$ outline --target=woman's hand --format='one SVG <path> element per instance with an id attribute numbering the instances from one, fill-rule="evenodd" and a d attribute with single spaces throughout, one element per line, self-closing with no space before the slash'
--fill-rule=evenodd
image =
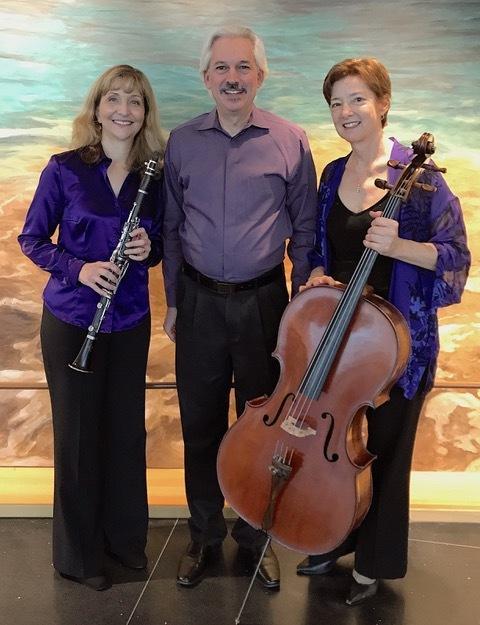
<path id="1" fill-rule="evenodd" d="M 143 261 L 149 256 L 151 249 L 151 243 L 147 233 L 143 227 L 140 227 L 133 230 L 130 235 L 131 239 L 125 245 L 125 254 L 131 259 L 137 261 Z"/>
<path id="2" fill-rule="evenodd" d="M 374 250 L 382 255 L 395 258 L 401 241 L 398 235 L 398 221 L 382 217 L 382 211 L 369 211 L 370 215 L 373 219 L 365 237 L 364 244 L 367 247 Z"/>
<path id="3" fill-rule="evenodd" d="M 112 261 L 96 261 L 98 262 L 85 263 L 80 270 L 78 278 L 79 282 L 91 288 L 98 294 L 103 296 L 108 292 L 113 293 L 120 274 L 120 270 Z"/>
<path id="4" fill-rule="evenodd" d="M 165 332 L 171 341 L 175 342 L 176 336 L 176 327 L 177 307 L 168 307 L 167 310 L 163 326 Z"/>
<path id="5" fill-rule="evenodd" d="M 313 269 L 305 285 L 301 285 L 299 288 L 300 292 L 308 288 L 323 285 L 335 285 L 336 281 L 330 276 L 324 275 L 324 271 L 322 267 L 318 267 Z"/>
<path id="6" fill-rule="evenodd" d="M 364 240 L 364 245 L 376 251 L 380 254 L 430 270 L 435 270 L 438 257 L 438 252 L 434 244 L 429 242 L 419 242 L 401 238 L 398 235 L 398 222 L 394 220 L 382 217 L 382 211 L 370 211 L 373 220 Z"/>

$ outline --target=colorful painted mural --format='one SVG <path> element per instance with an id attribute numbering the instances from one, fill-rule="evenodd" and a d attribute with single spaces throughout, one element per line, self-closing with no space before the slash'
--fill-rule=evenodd
<path id="1" fill-rule="evenodd" d="M 22 256 L 16 240 L 40 173 L 50 154 L 68 147 L 70 125 L 92 80 L 108 66 L 125 61 L 144 70 L 155 87 L 166 131 L 213 106 L 199 78 L 197 67 L 200 46 L 210 28 L 230 21 L 250 24 L 265 40 L 271 73 L 258 98 L 258 104 L 303 125 L 309 135 L 318 171 L 346 148 L 335 135 L 321 91 L 322 79 L 331 65 L 344 57 L 376 56 L 390 69 L 394 96 L 387 131 L 407 144 L 426 130 L 435 134 L 437 145 L 437 163 L 448 168 L 447 180 L 462 200 L 474 261 L 463 303 L 441 311 L 442 350 L 435 392 L 431 393 L 421 421 L 415 456 L 417 470 L 480 471 L 480 295 L 480 204 L 477 181 L 480 163 L 478 106 L 480 78 L 479 56 L 480 4 L 474 1 L 424 0 L 350 2 L 346 0 L 246 0 L 238 6 L 216 0 L 109 2 L 105 0 L 44 0 L 29 5 L 11 0 L 1 0 L 0 17 L 2 25 L 0 79 L 2 91 L 0 141 L 0 214 L 1 220 L 0 281 L 0 466 L 49 466 L 53 463 L 48 391 L 34 387 L 44 382 L 38 337 L 42 289 L 47 277 Z M 181 467 L 183 453 L 175 390 L 148 390 L 147 416 L 149 465 L 153 467 Z M 160 268 L 151 271 L 154 328 L 148 372 L 148 382 L 173 382 L 173 348 L 161 329 L 165 309 Z"/>

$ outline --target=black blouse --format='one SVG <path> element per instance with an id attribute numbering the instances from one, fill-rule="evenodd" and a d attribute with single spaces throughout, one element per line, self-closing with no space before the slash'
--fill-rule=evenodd
<path id="1" fill-rule="evenodd" d="M 388 193 L 372 206 L 358 213 L 351 212 L 343 203 L 337 193 L 327 221 L 327 235 L 331 253 L 331 274 L 334 279 L 343 283 L 348 283 L 356 267 L 365 248 L 363 241 L 372 219 L 368 211 L 375 210 L 383 210 L 388 197 Z M 379 255 L 374 264 L 368 283 L 373 288 L 375 293 L 385 298 L 388 296 L 392 267 L 392 259 L 385 256 Z"/>

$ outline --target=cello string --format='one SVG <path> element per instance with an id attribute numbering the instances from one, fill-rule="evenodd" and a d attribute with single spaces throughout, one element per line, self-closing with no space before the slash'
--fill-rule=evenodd
<path id="1" fill-rule="evenodd" d="M 294 451 L 294 447 L 292 447 L 290 451 L 290 457 L 287 464 L 289 465 L 287 466 L 292 466 L 292 463 Z"/>
<path id="2" fill-rule="evenodd" d="M 370 262 L 372 267 L 378 255 L 374 250 L 367 248 L 363 254 L 341 299 L 338 304 L 330 321 L 300 383 L 299 388 L 287 414 L 287 418 L 291 417 L 298 423 L 300 416 L 302 417 L 301 428 L 304 423 L 306 415 L 305 407 L 310 408 L 313 401 L 319 395 L 323 382 L 318 374 L 319 368 L 326 364 L 331 366 L 330 359 L 335 357 L 329 344 L 331 333 L 335 336 L 342 325 L 348 325 L 349 319 L 354 313 L 361 295 L 354 287 L 362 276 L 363 272 L 367 271 Z M 427 159 L 426 150 L 417 152 L 413 160 L 403 171 L 396 185 L 390 192 L 382 215 L 387 218 L 393 218 L 398 207 L 402 201 L 406 200 L 415 180 L 421 174 L 423 162 Z M 371 271 L 371 266 L 365 278 L 365 284 Z M 350 300 L 355 301 L 352 311 Z M 346 331 L 346 326 L 342 333 L 342 338 Z M 333 351 L 338 351 L 339 344 Z M 363 291 L 364 283 L 360 291 Z M 302 399 L 298 400 L 299 394 Z M 313 387 L 311 381 L 313 377 Z"/>
<path id="3" fill-rule="evenodd" d="M 318 397 L 322 383 L 318 375 L 319 369 L 333 356 L 332 351 L 338 351 L 338 345 L 335 350 L 330 340 L 331 334 L 335 337 L 343 325 L 348 325 L 348 320 L 353 314 L 365 285 L 363 283 L 359 294 L 359 287 L 364 277 L 366 282 L 371 271 L 371 267 L 366 276 L 362 275 L 368 268 L 369 264 L 373 265 L 379 253 L 368 247 L 364 252 L 339 302 L 329 323 L 300 383 L 299 388 L 287 414 L 286 418 L 290 417 L 296 422 L 296 426 L 302 428 L 309 409 L 314 399 Z M 383 212 L 384 216 L 388 218 L 393 216 L 401 200 L 400 191 L 406 191 L 408 183 L 407 176 L 404 176 L 397 186 L 395 193 L 390 194 Z M 345 327 L 342 336 L 347 329 Z"/>
<path id="4" fill-rule="evenodd" d="M 337 329 L 341 324 L 345 315 L 341 316 L 349 302 L 350 291 L 347 288 L 338 304 L 326 329 L 303 378 L 296 396 L 290 407 L 289 412 L 287 416 L 291 416 L 297 423 L 301 419 L 300 427 L 303 425 L 307 412 L 315 398 L 315 392 L 317 388 L 314 384 L 313 379 L 326 355 L 328 360 L 332 348 L 330 338 L 331 334 L 335 335 L 338 331 Z M 373 250 L 366 250 L 367 253 Z"/>
<path id="5" fill-rule="evenodd" d="M 367 280 L 370 273 L 371 267 L 366 276 L 362 275 L 368 270 L 369 264 L 373 265 L 378 253 L 368 248 L 364 252 L 341 299 L 338 304 L 330 321 L 300 383 L 297 393 L 284 419 L 292 418 L 296 423 L 296 427 L 303 427 L 307 413 L 314 399 L 318 397 L 324 382 L 318 374 L 320 369 L 324 368 L 334 358 L 339 346 L 331 343 L 330 337 L 333 333 L 334 341 L 340 328 L 342 337 L 336 342 L 340 343 L 346 330 L 349 320 L 354 313 L 364 287 L 363 278 Z M 397 186 L 390 195 L 382 214 L 388 218 L 393 216 L 402 198 L 401 193 L 405 193 L 409 185 L 410 172 L 406 169 Z"/>
<path id="6" fill-rule="evenodd" d="M 329 340 L 332 333 L 336 335 L 338 328 L 342 328 L 342 325 L 347 326 L 349 321 L 349 317 L 354 314 L 357 305 L 371 270 L 369 264 L 373 265 L 379 253 L 368 247 L 363 254 L 350 280 L 339 304 L 338 304 L 331 321 L 332 330 L 327 338 Z M 331 354 L 332 345 L 327 344 L 321 353 L 316 352 L 315 356 L 310 379 L 305 383 L 305 389 L 310 381 L 309 391 L 313 394 L 313 398 L 317 398 L 321 390 L 322 382 L 319 375 L 319 369 L 322 369 Z M 402 196 L 399 195 L 400 191 L 406 191 L 409 181 L 406 177 L 400 181 L 394 194 L 391 194 L 387 201 L 384 211 L 387 217 L 394 215 L 396 210 L 401 202 Z M 361 283 L 365 277 L 365 284 Z M 367 270 L 367 275 L 363 275 Z M 338 315 L 334 314 L 338 311 Z"/>
<path id="7" fill-rule="evenodd" d="M 372 267 L 379 254 L 369 248 L 365 252 L 346 289 L 342 302 L 338 306 L 330 327 L 330 332 L 325 336 L 326 341 L 316 356 L 311 374 L 305 386 L 310 397 L 317 398 L 333 363 L 335 357 L 357 307 Z"/>

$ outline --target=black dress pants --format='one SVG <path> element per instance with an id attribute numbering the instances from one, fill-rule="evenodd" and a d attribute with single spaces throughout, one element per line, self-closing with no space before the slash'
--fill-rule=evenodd
<path id="1" fill-rule="evenodd" d="M 176 374 L 184 444 L 185 478 L 187 499 L 191 516 L 189 524 L 192 539 L 205 544 L 218 544 L 225 538 L 227 531 L 222 511 L 224 500 L 217 479 L 216 462 L 219 445 L 228 427 L 229 394 L 233 375 L 237 416 L 242 414 L 247 400 L 272 393 L 278 379 L 279 364 L 271 355 L 276 345 L 279 322 L 289 299 L 282 271 L 273 282 L 259 287 L 226 295 L 215 292 L 182 274 L 177 301 L 176 342 Z M 244 547 L 260 546 L 265 540 L 263 533 L 250 527 L 244 520 L 238 518 L 231 535 Z"/>
<path id="2" fill-rule="evenodd" d="M 102 571 L 105 545 L 118 555 L 145 548 L 148 523 L 145 448 L 145 379 L 150 333 L 150 317 L 131 330 L 99 335 L 94 345 L 91 363 L 92 373 L 78 373 L 67 366 L 75 357 L 86 336 L 85 330 L 61 321 L 44 308 L 41 326 L 41 344 L 53 415 L 55 480 L 54 487 L 53 544 L 53 565 L 59 572 L 80 577 L 96 576 Z"/>
<path id="3" fill-rule="evenodd" d="M 355 568 L 357 572 L 371 578 L 394 579 L 404 577 L 407 571 L 409 515 L 409 496 L 410 474 L 417 425 L 425 398 L 425 394 L 422 383 L 420 388 L 412 399 L 406 399 L 401 388 L 395 385 L 390 394 L 390 400 L 376 409 L 367 411 L 368 431 L 368 450 L 377 456 L 372 465 L 372 477 L 373 493 L 371 506 L 361 525 L 336 549 L 318 558 L 318 562 L 336 558 L 351 552 L 355 552 Z"/>

